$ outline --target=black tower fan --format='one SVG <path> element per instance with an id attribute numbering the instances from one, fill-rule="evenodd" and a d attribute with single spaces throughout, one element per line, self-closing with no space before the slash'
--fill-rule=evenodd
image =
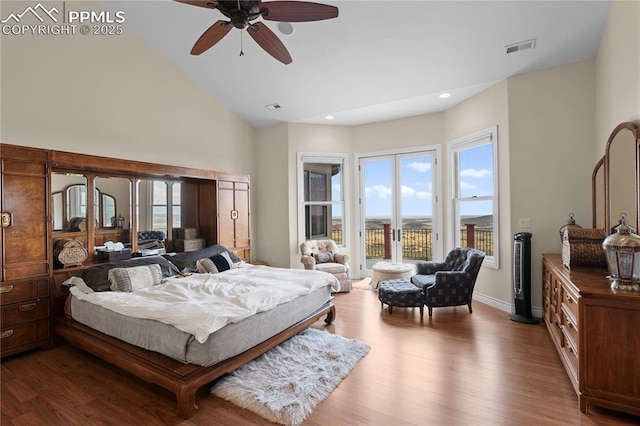
<path id="1" fill-rule="evenodd" d="M 517 322 L 529 324 L 538 324 L 541 320 L 532 316 L 531 301 L 531 240 L 532 234 L 527 232 L 514 234 L 513 259 L 513 284 L 515 312 L 509 315 L 510 319 Z"/>

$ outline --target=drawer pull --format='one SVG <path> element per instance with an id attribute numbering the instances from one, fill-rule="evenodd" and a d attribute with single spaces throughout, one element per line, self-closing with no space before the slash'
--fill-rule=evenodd
<path id="1" fill-rule="evenodd" d="M 575 303 L 574 299 L 569 295 L 566 295 L 566 301 L 570 304 Z"/>
<path id="2" fill-rule="evenodd" d="M 572 353 L 574 352 L 572 347 L 569 345 L 567 345 L 567 348 L 568 352 Z"/>
<path id="3" fill-rule="evenodd" d="M 8 286 L 4 286 L 0 287 L 0 293 L 5 294 L 3 293 L 8 293 L 12 291 L 14 287 L 13 285 L 6 285 Z"/>
<path id="4" fill-rule="evenodd" d="M 14 330 L 7 330 L 9 331 L 5 331 L 1 333 L 0 334 L 0 338 L 7 338 L 12 336 L 14 332 Z"/>
<path id="5" fill-rule="evenodd" d="M 28 304 L 19 306 L 19 310 L 23 312 L 34 310 L 36 307 L 36 303 L 30 303 L 32 304 Z"/>
<path id="6" fill-rule="evenodd" d="M 566 319 L 566 324 L 569 328 L 573 328 L 573 326 L 572 322 L 568 319 Z"/>

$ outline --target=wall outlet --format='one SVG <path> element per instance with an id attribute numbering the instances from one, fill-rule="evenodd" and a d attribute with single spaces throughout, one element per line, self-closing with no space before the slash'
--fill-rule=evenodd
<path id="1" fill-rule="evenodd" d="M 519 218 L 519 228 L 531 228 L 531 218 Z"/>

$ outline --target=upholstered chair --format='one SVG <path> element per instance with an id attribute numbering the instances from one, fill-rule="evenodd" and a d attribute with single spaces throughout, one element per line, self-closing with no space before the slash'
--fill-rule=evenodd
<path id="1" fill-rule="evenodd" d="M 427 305 L 430 318 L 432 315 L 432 308 L 438 307 L 467 305 L 470 313 L 472 313 L 472 297 L 475 284 L 480 268 L 485 256 L 484 252 L 470 248 L 456 248 L 449 253 L 444 262 L 433 262 L 421 261 L 416 264 L 417 274 L 411 277 L 411 282 L 423 290 L 425 305 Z"/>
<path id="2" fill-rule="evenodd" d="M 328 239 L 323 240 L 307 240 L 300 245 L 301 257 L 301 261 L 306 269 L 311 270 L 317 270 L 330 273 L 337 277 L 341 285 L 341 292 L 346 292 L 351 290 L 352 286 L 352 282 L 350 274 L 349 257 L 347 254 L 339 253 L 335 241 Z"/>

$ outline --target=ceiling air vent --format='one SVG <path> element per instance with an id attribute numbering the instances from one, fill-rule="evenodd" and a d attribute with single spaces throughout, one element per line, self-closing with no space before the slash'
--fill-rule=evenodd
<path id="1" fill-rule="evenodd" d="M 525 41 L 513 44 L 507 45 L 505 46 L 505 50 L 506 54 L 509 54 L 529 49 L 534 48 L 536 43 L 536 39 L 531 39 Z"/>
<path id="2" fill-rule="evenodd" d="M 265 105 L 266 109 L 271 110 L 276 110 L 281 108 L 281 105 L 278 103 L 272 103 L 274 104 Z"/>

